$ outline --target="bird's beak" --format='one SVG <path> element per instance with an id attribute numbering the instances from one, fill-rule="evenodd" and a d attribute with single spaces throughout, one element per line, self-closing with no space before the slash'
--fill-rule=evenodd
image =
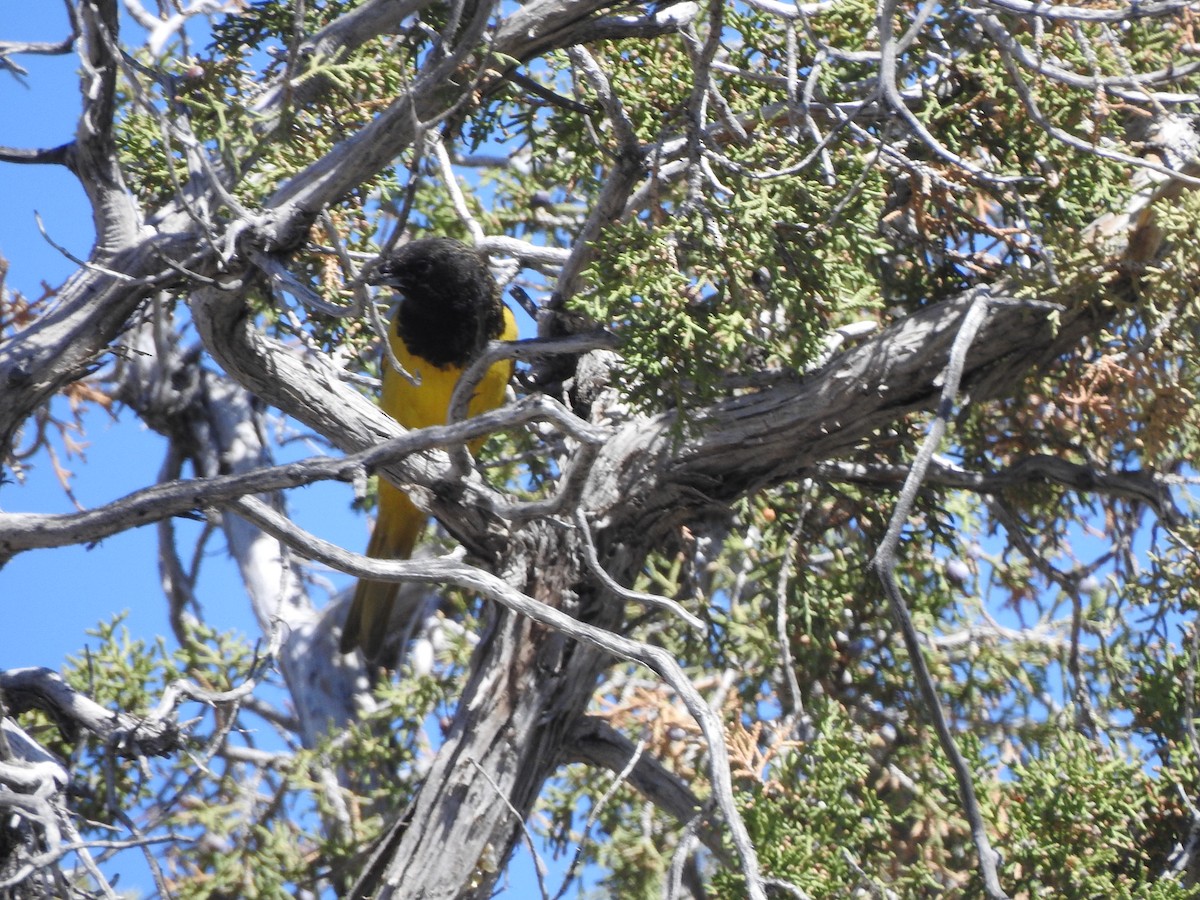
<path id="1" fill-rule="evenodd" d="M 373 286 L 387 285 L 392 284 L 392 275 L 387 268 L 387 262 L 383 260 L 377 260 L 370 267 L 363 276 L 363 283 Z"/>

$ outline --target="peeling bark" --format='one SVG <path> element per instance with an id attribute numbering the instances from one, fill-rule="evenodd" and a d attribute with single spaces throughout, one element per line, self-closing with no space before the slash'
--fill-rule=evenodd
<path id="1" fill-rule="evenodd" d="M 220 463 L 202 475 L 258 470 L 270 463 L 254 430 L 256 401 L 267 403 L 315 430 L 345 452 L 361 451 L 405 434 L 399 425 L 344 382 L 328 359 L 294 352 L 263 334 L 246 303 L 258 252 L 285 256 L 301 244 L 320 211 L 390 164 L 432 121 L 503 82 L 509 63 L 620 30 L 678 27 L 649 20 L 640 26 L 600 19 L 611 3 L 594 0 L 534 0 L 502 19 L 485 50 L 478 47 L 493 10 L 483 3 L 471 7 L 454 46 L 371 123 L 276 189 L 261 211 L 219 225 L 198 221 L 175 201 L 144 218 L 124 185 L 111 139 L 117 13 L 111 0 L 83 5 L 80 47 L 87 105 L 67 160 L 87 188 L 99 234 L 92 258 L 59 292 L 59 307 L 16 337 L 0 343 L 0 447 L 10 451 L 23 421 L 58 389 L 91 371 L 153 293 L 187 284 L 181 261 L 209 283 L 189 286 L 193 319 L 206 349 L 228 377 L 206 384 L 207 436 Z M 805 477 L 910 413 L 935 408 L 952 341 L 976 294 L 966 294 L 909 316 L 819 367 L 699 408 L 626 421 L 610 431 L 597 456 L 578 449 L 559 466 L 585 475 L 576 505 L 593 528 L 600 562 L 618 583 L 630 584 L 651 548 L 674 539 L 678 527 L 764 486 Z M 609 654 L 569 640 L 551 628 L 498 607 L 474 654 L 469 678 L 447 737 L 410 806 L 382 841 L 352 895 L 356 897 L 425 897 L 489 897 L 543 785 L 570 752 Z M 546 516 L 516 523 L 504 513 L 509 499 L 472 471 L 463 477 L 442 450 L 423 450 L 380 468 L 384 476 L 407 485 L 473 556 L 522 593 L 587 623 L 621 633 L 624 602 L 610 595 L 586 567 L 580 534 Z M 309 742 L 348 716 L 356 673 L 331 662 L 338 611 L 317 612 L 303 594 L 283 543 L 231 515 L 225 525 L 264 631 L 280 616 L 287 627 L 282 663 Z M 1033 370 L 1070 351 L 1115 311 L 1088 294 L 1051 303 L 1017 299 L 1011 286 L 995 285 L 986 321 L 967 356 L 962 385 L 976 397 L 1002 396 Z M 1184 187 L 1169 182 L 1147 190 L 1135 211 L 1104 225 L 1113 294 L 1132 297 L 1136 286 L 1125 273 L 1140 271 L 1160 249 L 1152 204 L 1175 199 Z M 304 46 L 330 55 L 390 28 L 417 4 L 379 2 L 365 4 Z M 643 163 L 627 146 L 585 232 L 625 212 Z M 589 249 L 581 242 L 567 263 L 563 289 L 569 293 Z M 264 97 L 264 113 L 277 117 L 290 94 L 282 84 Z M 198 209 L 219 208 L 221 198 L 211 184 Z M 677 815 L 688 800 L 672 794 Z M 140 524 L 132 507 L 128 527 Z"/>

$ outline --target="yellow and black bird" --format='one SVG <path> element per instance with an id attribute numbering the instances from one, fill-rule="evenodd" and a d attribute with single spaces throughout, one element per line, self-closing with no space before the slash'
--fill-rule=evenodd
<path id="1" fill-rule="evenodd" d="M 428 238 L 406 243 L 382 262 L 369 282 L 394 288 L 401 296 L 389 328 L 389 342 L 401 365 L 420 380 L 415 386 L 384 359 L 381 407 L 408 430 L 445 424 L 452 395 L 463 371 L 484 351 L 489 340 L 516 340 L 518 330 L 511 310 L 502 301 L 499 289 L 481 258 L 465 244 L 449 238 Z M 368 661 L 380 662 L 398 584 L 359 580 L 339 646 L 344 654 L 360 647 Z M 377 517 L 366 555 L 384 560 L 409 558 L 427 519 L 402 490 L 380 478 Z M 514 368 L 511 360 L 492 365 L 477 386 L 467 409 L 471 417 L 501 405 Z M 468 445 L 474 453 L 482 443 L 481 439 Z"/>

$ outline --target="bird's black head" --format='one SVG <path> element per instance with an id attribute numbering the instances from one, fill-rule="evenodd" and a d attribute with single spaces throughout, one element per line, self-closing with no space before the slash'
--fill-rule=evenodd
<path id="1" fill-rule="evenodd" d="M 482 260 L 471 248 L 459 241 L 449 238 L 427 238 L 406 243 L 380 262 L 375 271 L 367 280 L 371 284 L 390 286 L 419 302 L 428 299 L 437 299 L 437 295 L 461 287 L 492 286 L 493 280 Z"/>
<path id="2" fill-rule="evenodd" d="M 428 238 L 409 242 L 380 262 L 368 283 L 391 287 L 403 296 L 393 326 L 410 351 L 439 366 L 463 365 L 480 352 L 489 340 L 498 337 L 503 328 L 503 309 L 497 285 L 481 258 L 467 245 L 451 238 Z"/>

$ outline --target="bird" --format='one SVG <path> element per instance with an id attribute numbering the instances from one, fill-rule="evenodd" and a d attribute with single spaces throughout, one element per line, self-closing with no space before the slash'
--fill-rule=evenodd
<path id="1" fill-rule="evenodd" d="M 445 424 L 452 395 L 463 371 L 484 352 L 490 340 L 511 341 L 517 339 L 517 325 L 485 263 L 469 246 L 452 238 L 436 237 L 412 240 L 385 257 L 367 282 L 395 289 L 400 298 L 388 327 L 388 340 L 400 364 L 420 382 L 413 384 L 384 359 L 380 407 L 407 429 Z M 339 641 L 342 654 L 359 648 L 368 662 L 380 664 L 399 584 L 360 579 Z M 367 547 L 367 556 L 379 559 L 409 559 L 428 517 L 399 488 L 380 478 L 376 522 Z M 468 405 L 469 417 L 501 406 L 513 369 L 513 360 L 502 360 L 492 364 L 477 385 Z M 484 438 L 468 443 L 472 453 L 477 452 Z"/>

